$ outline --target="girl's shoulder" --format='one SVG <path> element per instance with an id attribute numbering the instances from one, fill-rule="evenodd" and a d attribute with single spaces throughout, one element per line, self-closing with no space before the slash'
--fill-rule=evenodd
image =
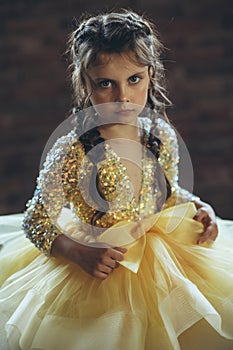
<path id="1" fill-rule="evenodd" d="M 59 137 L 55 140 L 51 138 L 48 142 L 43 153 L 42 158 L 42 162 L 43 160 L 43 156 L 45 159 L 44 166 L 46 166 L 46 163 L 50 163 L 55 160 L 59 161 L 65 157 L 72 150 L 79 150 L 81 151 L 83 149 L 82 144 L 77 136 L 76 132 L 73 130 L 67 134 Z"/>
<path id="2" fill-rule="evenodd" d="M 40 167 L 39 182 L 43 182 L 48 175 L 52 173 L 57 173 L 64 165 L 67 160 L 77 159 L 82 159 L 85 155 L 82 143 L 79 140 L 75 131 L 73 130 L 67 134 L 59 137 L 55 140 L 51 138 L 46 145 L 43 153 L 41 158 Z"/>
<path id="3" fill-rule="evenodd" d="M 179 149 L 177 135 L 175 129 L 172 124 L 160 117 L 155 119 L 151 128 L 151 133 L 157 137 L 160 141 L 160 147 L 158 160 L 160 165 L 163 169 L 170 184 L 174 183 L 178 178 Z"/>
<path id="4" fill-rule="evenodd" d="M 156 119 L 153 127 L 152 130 L 160 140 L 162 144 L 169 142 L 173 143 L 177 143 L 177 139 L 175 130 L 172 124 L 163 119 L 163 118 L 160 117 Z"/>
<path id="5" fill-rule="evenodd" d="M 168 139 L 177 141 L 176 133 L 174 127 L 171 123 L 160 116 L 156 115 L 156 112 L 151 111 L 153 112 L 148 112 L 149 116 L 143 116 L 139 117 L 139 127 L 148 133 L 152 133 L 155 137 L 158 137 L 161 141 L 165 141 Z"/>

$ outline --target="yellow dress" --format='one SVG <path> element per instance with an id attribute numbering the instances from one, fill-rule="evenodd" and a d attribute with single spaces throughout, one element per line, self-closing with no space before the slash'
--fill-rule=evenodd
<path id="1" fill-rule="evenodd" d="M 122 263 L 103 281 L 91 277 L 76 265 L 44 255 L 40 251 L 48 252 L 51 229 L 69 234 L 78 240 L 82 239 L 90 217 L 90 210 L 95 210 L 77 190 L 76 178 L 78 168 L 83 180 L 87 181 L 89 168 L 85 162 L 79 162 L 83 154 L 83 150 L 79 142 L 74 142 L 73 134 L 59 140 L 57 146 L 59 151 L 54 159 L 54 148 L 47 159 L 47 164 L 38 179 L 38 187 L 25 215 L 20 214 L 1 217 L 0 222 L 2 250 L 0 256 L 1 275 L 0 304 L 0 311 L 2 323 L 2 349 L 82 350 L 116 350 L 121 349 L 132 350 L 233 350 L 233 266 L 232 262 L 233 242 L 233 225 L 230 221 L 218 220 L 220 232 L 217 240 L 213 244 L 197 245 L 196 242 L 203 229 L 201 224 L 192 219 L 195 214 L 195 207 L 189 200 L 189 194 L 179 188 L 176 182 L 177 158 L 166 146 L 167 151 L 162 149 L 160 162 L 172 187 L 172 194 L 161 210 L 154 210 L 161 193 L 151 190 L 151 164 L 147 160 L 143 166 L 142 194 L 138 204 L 133 198 L 122 207 L 128 187 L 128 179 L 119 160 L 110 148 L 106 148 L 106 161 L 101 161 L 98 167 L 99 181 L 103 184 L 102 193 L 113 205 L 106 213 L 96 219 L 96 227 L 101 229 L 95 237 L 95 242 L 106 242 L 111 245 L 125 246 L 128 250 Z M 68 158 L 60 157 L 68 138 L 72 146 Z M 114 185 L 105 170 L 114 166 L 116 178 Z M 121 185 L 116 191 L 121 200 L 114 202 L 114 188 L 120 181 Z M 37 247 L 33 246 L 20 228 L 24 216 L 25 233 Z M 3 325 L 6 330 L 8 343 L 4 340 Z M 59 170 L 63 166 L 62 186 Z M 41 234 L 48 231 L 48 236 Z"/>

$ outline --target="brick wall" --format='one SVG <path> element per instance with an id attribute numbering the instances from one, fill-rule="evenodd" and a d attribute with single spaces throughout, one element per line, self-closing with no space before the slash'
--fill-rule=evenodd
<path id="1" fill-rule="evenodd" d="M 42 151 L 49 136 L 58 124 L 62 122 L 67 115 L 71 104 L 71 92 L 66 70 L 67 66 L 64 54 L 68 34 L 72 29 L 72 22 L 84 12 L 92 12 L 97 9 L 127 7 L 145 12 L 155 21 L 167 50 L 164 56 L 169 84 L 170 96 L 175 106 L 167 112 L 183 137 L 192 157 L 194 172 L 194 189 L 197 194 L 214 205 L 218 214 L 224 217 L 233 218 L 232 138 L 233 133 L 232 92 L 232 22 L 230 1 L 203 0 L 199 2 L 195 0 L 188 1 L 184 0 L 105 1 L 99 0 L 94 6 L 94 1 L 68 0 L 38 0 L 12 1 L 0 0 L 0 48 L 1 83 L 0 92 L 1 103 L 0 122 L 0 159 L 1 163 L 0 172 L 1 189 L 0 214 L 18 212 L 24 210 L 25 202 L 32 196 Z"/>

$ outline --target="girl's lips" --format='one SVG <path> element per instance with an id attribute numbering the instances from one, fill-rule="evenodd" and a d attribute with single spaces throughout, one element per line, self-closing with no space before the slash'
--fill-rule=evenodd
<path id="1" fill-rule="evenodd" d="M 125 115 L 123 114 L 129 114 L 135 111 L 132 109 L 121 109 L 123 110 L 119 110 L 114 113 L 119 114 Z"/>

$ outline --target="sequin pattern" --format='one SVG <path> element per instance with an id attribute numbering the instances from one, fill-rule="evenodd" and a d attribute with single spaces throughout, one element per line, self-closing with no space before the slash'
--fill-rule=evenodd
<path id="1" fill-rule="evenodd" d="M 28 201 L 23 223 L 23 228 L 27 238 L 29 238 L 36 247 L 47 255 L 49 255 L 53 241 L 61 232 L 56 224 L 57 218 L 61 210 L 61 208 L 67 204 L 67 196 L 65 196 L 62 186 L 62 164 L 67 155 L 67 151 L 74 141 L 75 132 L 70 132 L 69 134 L 58 139 L 52 148 L 48 153 L 43 168 L 40 172 L 37 182 L 37 186 L 32 200 Z"/>
<path id="2" fill-rule="evenodd" d="M 166 122 L 162 119 L 158 119 L 158 126 L 159 138 L 161 141 L 160 155 L 158 160 L 171 186 L 171 196 L 167 200 L 164 206 L 164 209 L 171 206 L 193 200 L 199 200 L 199 197 L 192 194 L 188 191 L 180 187 L 178 183 L 179 177 L 178 171 L 179 157 L 179 151 L 177 137 L 175 132 L 173 128 Z"/>
<path id="3" fill-rule="evenodd" d="M 157 166 L 150 157 L 144 156 L 142 162 L 142 180 L 140 198 L 138 203 L 133 195 L 129 177 L 126 175 L 126 170 L 117 154 L 106 144 L 104 149 L 106 158 L 95 164 L 86 156 L 81 142 L 75 138 L 75 132 L 71 132 L 59 139 L 48 154 L 43 168 L 40 172 L 34 197 L 28 202 L 23 225 L 26 235 L 36 247 L 49 256 L 52 244 L 57 235 L 62 232 L 57 224 L 57 219 L 61 210 L 65 206 L 70 206 L 75 214 L 76 219 L 82 223 L 86 223 L 93 227 L 99 227 L 104 229 L 122 220 L 139 220 L 144 216 L 149 215 L 161 209 L 158 205 L 161 195 L 156 176 Z M 171 126 L 161 119 L 158 119 L 158 130 L 161 143 L 160 155 L 158 161 L 171 185 L 172 194 L 163 207 L 170 206 L 183 201 L 191 200 L 192 196 L 189 192 L 180 188 L 178 184 L 178 164 L 179 160 L 177 139 L 174 131 Z M 97 200 L 89 193 L 95 172 L 99 183 L 98 190 L 94 189 Z"/>

